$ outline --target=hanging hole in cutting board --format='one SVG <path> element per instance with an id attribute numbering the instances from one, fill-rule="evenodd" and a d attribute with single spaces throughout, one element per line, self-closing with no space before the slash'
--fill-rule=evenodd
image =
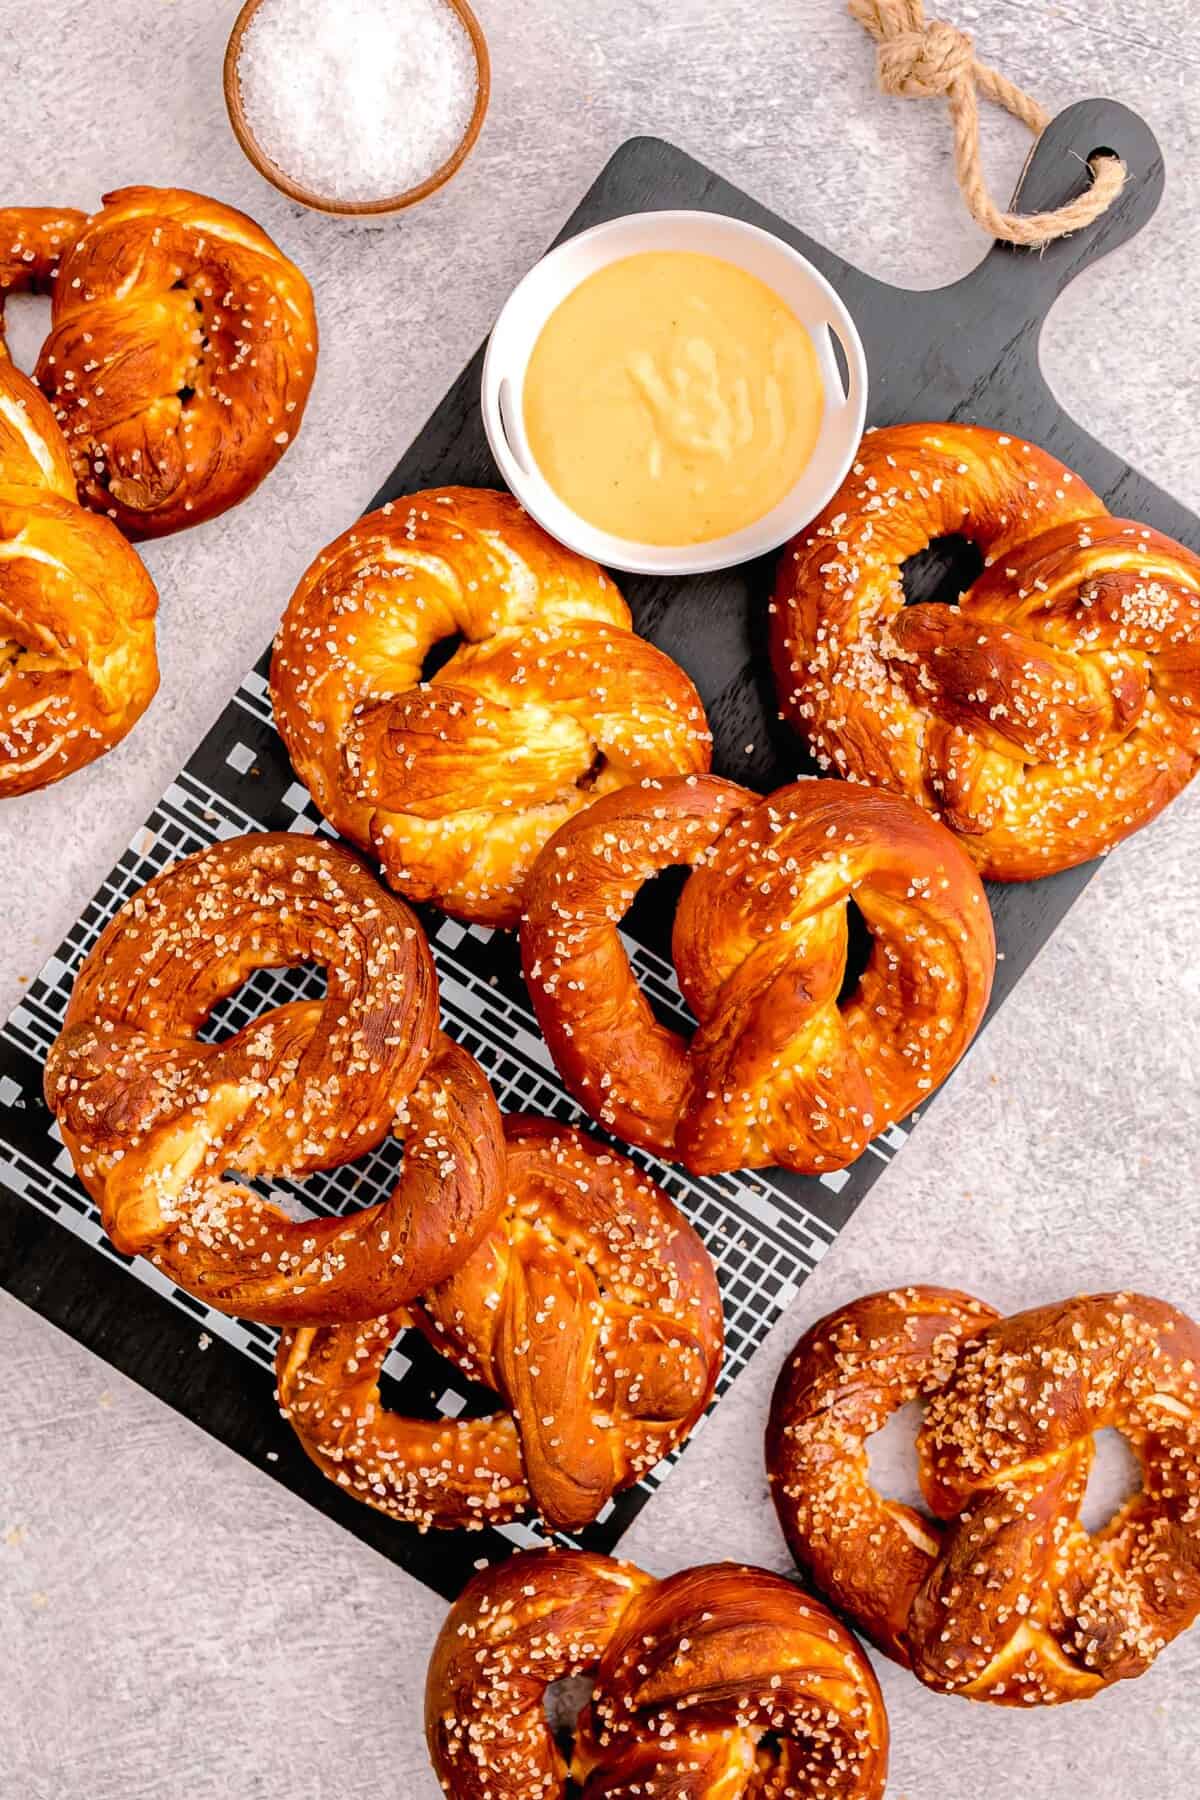
<path id="1" fill-rule="evenodd" d="M 954 605 L 983 572 L 984 564 L 983 554 L 975 543 L 961 534 L 951 534 L 931 540 L 923 550 L 908 558 L 900 568 L 905 605 L 932 603 Z"/>
<path id="2" fill-rule="evenodd" d="M 1100 1533 L 1122 1507 L 1142 1489 L 1141 1466 L 1130 1444 L 1118 1427 L 1107 1427 L 1094 1433 L 1095 1456 L 1080 1509 L 1080 1523 L 1092 1536 Z"/>

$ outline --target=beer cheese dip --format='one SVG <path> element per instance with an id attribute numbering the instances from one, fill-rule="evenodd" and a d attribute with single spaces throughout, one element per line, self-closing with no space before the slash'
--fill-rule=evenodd
<path id="1" fill-rule="evenodd" d="M 772 287 L 723 258 L 687 251 L 651 251 L 624 257 L 592 273 L 559 304 L 537 338 L 524 380 L 523 414 L 530 449 L 549 486 L 582 520 L 617 537 L 657 546 L 693 545 L 734 533 L 768 513 L 793 487 L 812 455 L 821 425 L 825 397 L 816 351 L 805 326 Z"/>

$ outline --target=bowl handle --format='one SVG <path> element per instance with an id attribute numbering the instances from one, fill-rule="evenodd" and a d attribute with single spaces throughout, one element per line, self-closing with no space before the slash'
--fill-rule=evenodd
<path id="1" fill-rule="evenodd" d="M 510 375 L 504 372 L 502 357 L 496 353 L 496 335 L 494 331 L 486 350 L 480 389 L 480 405 L 485 432 L 494 458 L 508 486 L 515 489 L 514 475 L 528 482 L 536 477 L 527 454 L 522 454 L 523 435 L 518 426 L 514 429 L 514 408 L 513 385 Z"/>
<path id="2" fill-rule="evenodd" d="M 825 328 L 829 336 L 831 353 L 839 370 L 841 399 L 835 403 L 835 411 L 865 411 L 866 370 L 864 358 L 857 340 L 847 343 L 837 322 L 831 318 L 826 318 Z"/>

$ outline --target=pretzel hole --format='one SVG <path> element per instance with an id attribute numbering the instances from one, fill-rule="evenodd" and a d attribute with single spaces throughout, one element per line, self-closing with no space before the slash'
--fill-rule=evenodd
<path id="1" fill-rule="evenodd" d="M 441 669 L 445 667 L 465 641 L 462 633 L 454 633 L 445 637 L 435 640 L 427 650 L 421 666 L 420 679 L 422 683 L 429 682 Z"/>
<path id="2" fill-rule="evenodd" d="M 443 1418 L 470 1419 L 493 1415 L 499 1406 L 495 1393 L 462 1373 L 427 1340 L 421 1330 L 413 1326 L 399 1332 L 385 1359 L 378 1381 L 383 1408 L 405 1417 L 427 1420 Z"/>
<path id="3" fill-rule="evenodd" d="M 324 1000 L 327 992 L 326 971 L 322 965 L 305 963 L 293 966 L 254 968 L 239 985 L 216 1002 L 196 1034 L 201 1041 L 215 1043 L 234 1035 L 275 1007 L 296 1000 Z"/>
<path id="4" fill-rule="evenodd" d="M 189 291 L 188 281 L 182 277 L 171 283 L 171 291 Z M 194 294 L 191 296 L 194 310 L 199 313 L 203 313 L 203 304 L 200 298 Z"/>
<path id="5" fill-rule="evenodd" d="M 641 990 L 657 1021 L 668 1029 L 689 1036 L 695 1031 L 697 1022 L 679 990 L 675 979 L 671 947 L 673 923 L 681 894 L 691 871 L 685 866 L 669 866 L 652 875 L 638 891 L 622 923 L 622 930 L 634 938 L 666 966 L 662 969 L 654 968 L 654 978 L 641 981 Z"/>
<path id="6" fill-rule="evenodd" d="M 874 940 L 863 914 L 851 897 L 846 904 L 847 946 L 845 971 L 837 1002 L 840 1007 L 846 1004 L 854 995 L 872 954 Z"/>
<path id="7" fill-rule="evenodd" d="M 12 362 L 23 373 L 32 376 L 41 348 L 50 331 L 50 299 L 44 295 L 23 293 L 3 294 L 5 339 Z"/>
<path id="8" fill-rule="evenodd" d="M 1093 1440 L 1095 1454 L 1080 1509 L 1080 1523 L 1092 1536 L 1102 1532 L 1124 1505 L 1143 1489 L 1141 1465 L 1130 1443 L 1117 1427 L 1105 1427 L 1095 1433 Z"/>
<path id="9" fill-rule="evenodd" d="M 597 749 L 590 765 L 576 780 L 575 785 L 578 790 L 589 791 L 595 784 L 608 762 L 608 758 L 601 750 Z"/>
<path id="10" fill-rule="evenodd" d="M 926 1411 L 923 1401 L 915 1400 L 900 1406 L 886 1421 L 879 1431 L 868 1438 L 866 1445 L 870 1482 L 877 1492 L 885 1498 L 910 1507 L 928 1518 L 930 1514 L 920 1487 L 917 1441 Z"/>
<path id="11" fill-rule="evenodd" d="M 182 404 L 186 405 L 194 396 L 196 390 L 191 386 L 186 384 L 177 390 L 177 396 Z"/>
<path id="12" fill-rule="evenodd" d="M 592 1676 L 584 1675 L 564 1677 L 549 1684 L 544 1693 L 543 1704 L 547 1725 L 562 1750 L 568 1755 L 576 1731 L 579 1717 L 592 1695 L 594 1688 Z"/>
<path id="13" fill-rule="evenodd" d="M 984 571 L 984 556 L 976 543 L 960 534 L 949 534 L 931 540 L 924 549 L 905 560 L 900 571 L 906 605 L 934 603 L 953 605 Z"/>

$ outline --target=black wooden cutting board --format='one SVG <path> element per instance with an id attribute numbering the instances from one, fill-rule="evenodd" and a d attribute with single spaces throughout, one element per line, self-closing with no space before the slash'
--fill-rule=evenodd
<path id="1" fill-rule="evenodd" d="M 310 1466 L 271 1404 L 271 1331 L 218 1317 L 107 1243 L 40 1098 L 41 1061 L 57 1030 L 79 960 L 123 898 L 162 867 L 215 836 L 251 829 L 319 830 L 321 822 L 293 775 L 270 719 L 263 660 L 243 684 L 0 1033 L 0 1279 L 17 1296 L 440 1591 L 454 1593 L 480 1557 L 504 1554 L 529 1533 L 419 1536 L 348 1499 Z M 1113 102 L 1085 101 L 1054 120 L 1030 158 L 1016 201 L 1025 212 L 1058 206 L 1082 189 L 1091 153 L 1110 148 L 1125 160 L 1131 177 L 1117 205 L 1096 225 L 1039 253 L 997 246 L 961 281 L 931 292 L 902 291 L 865 275 L 666 142 L 634 139 L 615 154 L 560 235 L 633 211 L 691 207 L 726 212 L 777 233 L 813 261 L 841 293 L 861 332 L 871 372 L 868 423 L 944 418 L 1001 427 L 1039 443 L 1078 471 L 1115 512 L 1145 521 L 1200 550 L 1200 522 L 1067 418 L 1044 382 L 1038 363 L 1039 330 L 1055 298 L 1079 271 L 1135 234 L 1152 214 L 1163 188 L 1156 141 L 1140 118 Z M 850 1170 L 818 1179 L 777 1172 L 696 1180 L 641 1156 L 695 1220 L 719 1263 L 730 1344 L 723 1393 L 908 1133 L 902 1126 L 884 1135 Z M 767 560 L 732 571 L 680 579 L 619 577 L 640 631 L 678 659 L 697 683 L 713 725 L 717 771 L 766 792 L 812 767 L 797 740 L 779 721 L 762 640 L 773 566 Z M 579 1117 L 544 1057 L 507 938 L 462 928 L 428 913 L 449 1027 L 484 1061 L 504 1105 Z M 450 390 L 372 504 L 438 483 L 496 484 L 478 408 L 481 351 Z M 989 889 L 1002 953 L 992 1005 L 1007 993 L 1093 874 L 1094 865 L 1035 883 Z M 391 1365 L 387 1397 L 402 1411 L 487 1407 L 420 1342 L 405 1340 Z M 678 1010 L 665 961 L 670 896 L 656 888 L 630 917 L 644 975 L 662 1008 Z M 393 1168 L 383 1153 L 296 1192 L 319 1210 L 343 1209 L 386 1191 Z M 303 988 L 306 975 L 258 976 L 221 1021 L 226 1028 Z M 582 1542 L 610 1549 L 663 1472 L 620 1498 Z M 945 562 L 934 555 L 907 572 L 912 593 L 953 597 Z"/>
<path id="2" fill-rule="evenodd" d="M 1094 439 L 1063 411 L 1042 375 L 1037 353 L 1042 326 L 1056 298 L 1080 272 L 1139 232 L 1162 198 L 1163 168 L 1159 145 L 1142 119 L 1116 102 L 1096 100 L 1073 105 L 1054 120 L 1031 153 L 1013 205 L 1020 212 L 1056 209 L 1088 185 L 1088 159 L 1096 150 L 1115 149 L 1128 167 L 1128 181 L 1118 202 L 1097 225 L 1037 252 L 996 244 L 973 271 L 948 287 L 918 292 L 895 288 L 855 268 L 668 143 L 650 137 L 631 140 L 620 148 L 556 240 L 630 211 L 693 208 L 727 213 L 774 232 L 811 260 L 838 290 L 860 330 L 870 373 L 867 425 L 940 419 L 982 424 L 1026 436 L 1076 470 L 1115 514 L 1139 519 L 1200 550 L 1200 520 Z M 684 666 L 699 688 L 713 729 L 716 771 L 764 792 L 816 767 L 778 713 L 765 646 L 765 610 L 775 558 L 733 570 L 682 579 L 618 575 L 639 629 Z M 498 482 L 477 409 L 482 350 L 460 377 L 376 497 L 374 504 L 449 479 L 485 485 Z M 1095 871 L 1094 863 L 1032 884 L 990 885 L 989 894 L 1005 959 L 998 965 L 992 1008 L 1000 1003 Z M 924 570 L 928 590 L 942 570 Z"/>

